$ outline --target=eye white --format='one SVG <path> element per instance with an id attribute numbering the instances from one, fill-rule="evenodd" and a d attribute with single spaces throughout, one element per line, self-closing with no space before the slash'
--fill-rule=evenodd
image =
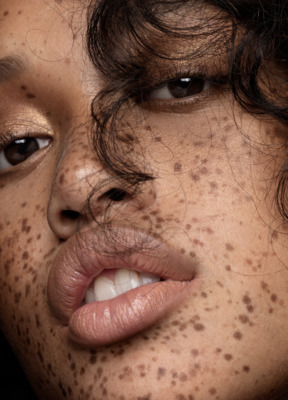
<path id="1" fill-rule="evenodd" d="M 10 168 L 19 164 L 25 161 L 29 158 L 37 151 L 49 145 L 50 139 L 46 138 L 26 137 L 23 138 L 21 138 L 17 139 L 13 142 L 8 145 L 3 149 L 0 152 L 0 171 L 3 170 Z M 25 141 L 29 139 L 33 140 L 37 143 L 37 147 L 35 147 L 35 151 L 34 151 L 29 154 L 27 154 L 27 158 L 23 153 L 23 160 L 19 159 L 19 162 L 15 163 L 11 163 L 7 157 L 7 149 L 17 143 L 19 146 L 24 145 Z"/>

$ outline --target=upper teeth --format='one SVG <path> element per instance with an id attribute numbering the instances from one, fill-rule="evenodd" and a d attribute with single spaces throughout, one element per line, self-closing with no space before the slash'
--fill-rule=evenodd
<path id="1" fill-rule="evenodd" d="M 113 281 L 104 276 L 101 276 L 94 281 L 94 287 L 89 287 L 86 294 L 85 299 L 85 303 L 89 303 L 97 301 L 109 300 L 119 295 L 139 286 L 154 282 L 160 281 L 159 277 L 150 274 L 144 273 L 139 273 L 133 270 L 123 269 L 118 269 L 115 275 L 115 280 Z"/>

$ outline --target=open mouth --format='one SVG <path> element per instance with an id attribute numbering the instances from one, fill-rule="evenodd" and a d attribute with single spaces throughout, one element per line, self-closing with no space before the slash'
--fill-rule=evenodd
<path id="1" fill-rule="evenodd" d="M 163 279 L 154 275 L 146 273 L 142 273 L 132 270 L 121 268 L 120 269 L 104 270 L 101 274 L 97 276 L 88 289 L 86 293 L 84 303 L 86 304 L 98 301 L 110 300 L 130 290 L 150 283 L 162 281 Z"/>
<path id="2" fill-rule="evenodd" d="M 48 302 L 53 315 L 57 318 L 63 328 L 66 335 L 73 341 L 89 347 L 112 343 L 129 337 L 148 328 L 166 315 L 182 301 L 191 294 L 191 289 L 195 290 L 195 265 L 179 252 L 156 239 L 138 231 L 116 227 L 115 232 L 111 229 L 108 237 L 100 231 L 90 230 L 70 238 L 60 250 L 50 270 L 48 282 Z"/>

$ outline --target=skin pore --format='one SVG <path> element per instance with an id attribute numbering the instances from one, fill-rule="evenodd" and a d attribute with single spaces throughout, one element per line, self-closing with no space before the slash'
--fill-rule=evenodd
<path id="1" fill-rule="evenodd" d="M 232 400 L 288 399 L 287 377 L 288 279 L 285 262 L 287 258 L 287 228 L 277 208 L 275 200 L 277 176 L 285 159 L 285 127 L 268 116 L 255 116 L 243 111 L 235 101 L 227 87 L 207 81 L 204 91 L 183 99 L 167 99 L 167 85 L 156 86 L 143 103 L 131 109 L 122 122 L 123 135 L 132 131 L 126 127 L 133 126 L 137 140 L 133 152 L 155 179 L 143 184 L 138 194 L 111 203 L 108 213 L 109 190 L 124 185 L 115 178 L 111 180 L 97 159 L 91 144 L 92 121 L 90 113 L 91 102 L 104 83 L 87 56 L 85 40 L 86 18 L 85 1 L 4 0 L 0 5 L 0 59 L 0 136 L 3 143 L 0 159 L 0 185 L 1 205 L 0 228 L 0 326 L 16 353 L 39 399 L 103 399 Z M 99 229 L 97 222 L 105 221 L 104 214 L 112 225 L 144 232 L 166 244 L 191 271 L 192 283 L 188 293 L 147 329 L 111 344 L 82 346 L 70 339 L 51 307 L 51 274 L 58 256 L 80 231 Z M 22 137 L 36 138 L 40 149 L 15 167 L 4 164 L 4 147 Z M 211 58 L 197 61 L 213 74 L 218 62 Z M 96 222 L 87 211 L 86 202 L 92 188 L 98 185 L 90 203 Z M 175 68 L 170 68 L 163 81 L 174 78 Z"/>

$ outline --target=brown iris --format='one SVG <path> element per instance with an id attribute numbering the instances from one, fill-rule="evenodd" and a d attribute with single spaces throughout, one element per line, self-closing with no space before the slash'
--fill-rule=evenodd
<path id="1" fill-rule="evenodd" d="M 13 143 L 9 144 L 4 150 L 4 154 L 7 161 L 12 165 L 16 165 L 24 161 L 32 155 L 35 151 L 39 150 L 39 146 L 38 142 L 35 138 L 31 138 L 27 137 L 28 138 L 23 138 L 13 141 Z"/>

